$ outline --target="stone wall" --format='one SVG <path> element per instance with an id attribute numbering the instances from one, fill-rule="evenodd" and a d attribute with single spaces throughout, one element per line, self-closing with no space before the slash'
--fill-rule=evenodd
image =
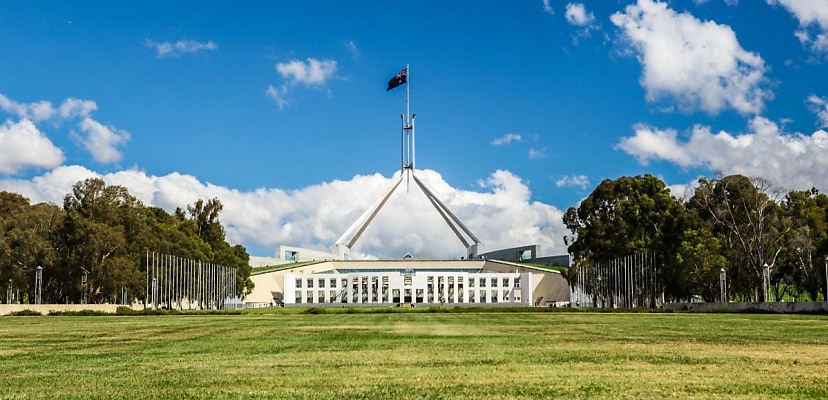
<path id="1" fill-rule="evenodd" d="M 56 311 L 60 312 L 65 311 L 76 311 L 89 310 L 100 311 L 114 314 L 119 305 L 113 304 L 42 304 L 38 305 L 34 304 L 0 304 L 0 315 L 8 315 L 11 313 L 26 310 L 30 310 L 39 312 L 44 315 L 46 315 L 51 311 Z"/>
<path id="2" fill-rule="evenodd" d="M 735 312 L 753 310 L 762 312 L 785 313 L 828 313 L 828 302 L 769 302 L 761 303 L 731 302 L 727 303 L 715 302 L 706 302 L 702 303 L 668 303 L 663 306 L 668 309 L 687 311 L 706 311 L 728 309 Z"/>

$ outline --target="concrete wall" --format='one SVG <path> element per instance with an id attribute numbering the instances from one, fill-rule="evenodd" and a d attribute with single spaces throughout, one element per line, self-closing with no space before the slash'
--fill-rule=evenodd
<path id="1" fill-rule="evenodd" d="M 38 305 L 32 304 L 0 304 L 0 315 L 8 315 L 11 313 L 26 310 L 30 310 L 39 312 L 44 315 L 46 315 L 51 311 L 76 311 L 89 310 L 100 311 L 114 314 L 119 305 L 113 304 L 42 304 Z"/>
<path id="2" fill-rule="evenodd" d="M 683 311 L 705 311 L 721 309 L 728 309 L 735 311 L 757 310 L 761 311 L 779 313 L 798 313 L 821 312 L 828 312 L 828 302 L 778 302 L 756 303 L 735 303 L 708 302 L 706 303 L 668 303 L 664 305 L 664 308 Z"/>

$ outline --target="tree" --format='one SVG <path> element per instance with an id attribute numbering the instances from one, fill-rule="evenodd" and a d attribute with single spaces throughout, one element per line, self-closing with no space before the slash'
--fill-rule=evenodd
<path id="1" fill-rule="evenodd" d="M 55 283 L 50 273 L 58 263 L 58 255 L 53 243 L 55 229 L 62 223 L 62 212 L 58 207 L 50 204 L 39 204 L 31 206 L 28 199 L 20 195 L 7 192 L 0 192 L 0 282 L 10 282 L 30 299 L 34 297 L 34 285 L 36 268 L 41 265 L 44 274 L 43 301 L 49 301 L 48 288 Z"/>
<path id="2" fill-rule="evenodd" d="M 571 277 L 577 276 L 577 270 L 587 262 L 602 262 L 644 251 L 654 251 L 662 267 L 661 274 L 675 274 L 675 256 L 678 245 L 677 240 L 683 232 L 684 218 L 684 206 L 679 200 L 673 197 L 663 181 L 651 175 L 631 177 L 622 177 L 615 180 L 604 179 L 595 189 L 577 208 L 569 207 L 562 220 L 572 234 L 564 239 L 575 262 Z M 662 278 L 662 282 L 674 280 Z"/>
<path id="3" fill-rule="evenodd" d="M 111 301 L 118 298 L 123 288 L 130 288 L 131 293 L 141 293 L 145 281 L 141 266 L 141 259 L 146 228 L 145 207 L 123 187 L 115 185 L 107 186 L 101 178 L 91 178 L 75 184 L 71 193 L 64 197 L 64 209 L 66 215 L 60 236 L 64 268 L 62 275 L 60 293 L 67 300 L 78 300 L 83 297 L 95 303 Z M 88 280 L 83 283 L 84 275 Z"/>
<path id="4" fill-rule="evenodd" d="M 767 297 L 762 280 L 764 274 L 763 265 L 767 264 L 771 272 L 775 268 L 777 258 L 782 248 L 782 242 L 785 229 L 781 227 L 779 217 L 779 206 L 775 201 L 781 192 L 772 186 L 769 181 L 759 178 L 750 178 L 740 175 L 732 175 L 717 179 L 710 180 L 701 178 L 693 196 L 688 203 L 688 208 L 697 211 L 699 215 L 711 222 L 714 234 L 721 234 L 725 239 L 724 247 L 729 267 L 729 274 L 737 292 L 748 298 L 752 298 L 752 292 L 756 290 L 759 301 L 766 301 Z"/>
<path id="5" fill-rule="evenodd" d="M 787 194 L 781 204 L 781 210 L 783 221 L 787 228 L 779 258 L 780 262 L 777 271 L 777 281 L 787 282 L 793 286 L 783 288 L 776 284 L 777 297 L 783 289 L 793 289 L 791 294 L 797 299 L 800 292 L 807 293 L 812 300 L 816 299 L 819 292 L 825 288 L 822 278 L 824 274 L 823 264 L 828 248 L 828 196 L 813 188 L 807 191 L 792 191 Z"/>

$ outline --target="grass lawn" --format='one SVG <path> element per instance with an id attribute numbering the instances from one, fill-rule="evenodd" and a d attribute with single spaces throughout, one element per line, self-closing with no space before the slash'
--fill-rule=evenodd
<path id="1" fill-rule="evenodd" d="M 828 316 L 788 315 L 695 314 L 511 313 L 430 314 L 426 313 L 364 314 L 246 314 L 238 315 L 116 316 L 90 317 L 0 317 L 0 399 L 73 398 L 129 399 L 190 398 L 422 399 L 653 398 L 828 399 Z"/>

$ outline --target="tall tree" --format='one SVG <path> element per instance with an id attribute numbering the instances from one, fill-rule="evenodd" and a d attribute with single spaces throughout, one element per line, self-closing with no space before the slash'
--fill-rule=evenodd
<path id="1" fill-rule="evenodd" d="M 772 186 L 769 181 L 759 178 L 750 178 L 740 175 L 732 175 L 711 180 L 701 178 L 693 196 L 688 203 L 688 207 L 697 211 L 712 223 L 715 233 L 723 235 L 726 240 L 725 246 L 731 281 L 739 285 L 733 289 L 748 298 L 753 298 L 752 293 L 755 289 L 760 301 L 765 301 L 767 297 L 762 280 L 764 276 L 764 264 L 768 265 L 769 270 L 773 271 L 776 265 L 777 258 L 782 248 L 782 242 L 785 229 L 781 227 L 779 207 L 776 201 L 782 192 Z"/>
<path id="2" fill-rule="evenodd" d="M 143 237 L 146 232 L 144 206 L 123 187 L 115 185 L 107 186 L 101 178 L 91 178 L 75 184 L 71 193 L 64 198 L 65 221 L 61 230 L 62 253 L 65 266 L 62 291 L 69 300 L 78 300 L 84 296 L 91 302 L 105 302 L 115 300 L 124 288 L 131 288 L 131 293 L 140 293 L 144 278 L 141 269 L 141 261 Z M 88 280 L 83 283 L 83 276 Z"/>
<path id="3" fill-rule="evenodd" d="M 575 261 L 575 268 L 572 269 L 574 278 L 580 265 L 588 261 L 606 261 L 643 251 L 654 251 L 663 268 L 659 270 L 665 274 L 676 274 L 674 260 L 678 245 L 677 241 L 684 229 L 684 205 L 672 195 L 664 182 L 653 176 L 648 174 L 643 176 L 629 177 L 622 177 L 615 180 L 604 179 L 595 189 L 577 208 L 570 207 L 564 215 L 563 222 L 573 235 L 564 238 Z M 663 277 L 662 281 L 672 281 Z"/>
<path id="4" fill-rule="evenodd" d="M 788 230 L 783 243 L 783 247 L 779 257 L 780 262 L 776 272 L 777 281 L 791 284 L 784 289 L 793 289 L 792 294 L 796 299 L 800 292 L 807 293 L 812 300 L 816 299 L 819 292 L 825 289 L 824 280 L 824 264 L 828 248 L 828 196 L 813 188 L 807 191 L 792 191 L 787 194 L 781 204 L 781 213 Z M 777 293 L 782 291 L 781 285 L 776 285 Z"/>

